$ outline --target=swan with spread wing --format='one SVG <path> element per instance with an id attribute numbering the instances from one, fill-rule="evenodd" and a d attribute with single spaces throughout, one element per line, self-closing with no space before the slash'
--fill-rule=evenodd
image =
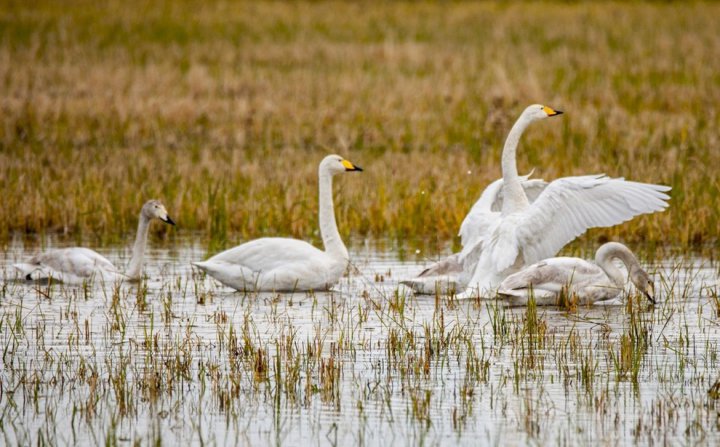
<path id="1" fill-rule="evenodd" d="M 522 185 L 522 178 L 518 174 L 516 163 L 516 151 L 521 134 L 533 122 L 563 113 L 542 105 L 531 105 L 525 109 L 509 133 L 502 154 L 501 163 L 503 178 L 503 199 L 500 211 L 488 211 L 481 214 L 481 218 L 474 220 L 468 238 L 459 257 L 464 269 L 459 280 L 468 287 L 458 298 L 478 296 L 492 296 L 502 280 L 523 267 L 553 256 L 565 245 L 591 228 L 613 226 L 627 221 L 639 215 L 663 211 L 668 205 L 667 186 L 626 181 L 622 178 L 610 178 L 603 174 L 587 175 L 561 178 L 547 184 L 531 203 Z"/>
<path id="2" fill-rule="evenodd" d="M 489 185 L 463 221 L 459 232 L 463 248 L 461 252 L 444 259 L 425 270 L 416 278 L 402 282 L 420 293 L 444 293 L 466 289 L 459 297 L 492 296 L 500 281 L 524 266 L 555 255 L 562 247 L 590 228 L 613 226 L 631 219 L 637 215 L 661 211 L 667 207 L 669 187 L 665 186 L 626 181 L 622 178 L 610 178 L 602 174 L 561 178 L 550 183 L 537 179 L 529 180 L 527 176 L 519 176 L 516 164 L 516 151 L 521 135 L 531 123 L 563 113 L 549 107 L 537 104 L 526 108 L 513 126 L 506 140 L 501 160 L 503 177 Z"/>

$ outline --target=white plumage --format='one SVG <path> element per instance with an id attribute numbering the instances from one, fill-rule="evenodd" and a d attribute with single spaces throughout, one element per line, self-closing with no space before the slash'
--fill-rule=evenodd
<path id="1" fill-rule="evenodd" d="M 610 178 L 602 174 L 562 178 L 549 183 L 517 175 L 516 150 L 522 133 L 532 122 L 563 113 L 541 105 L 531 105 L 524 110 L 508 134 L 502 154 L 502 178 L 489 185 L 463 221 L 460 231 L 463 248 L 461 252 L 443 260 L 427 269 L 417 278 L 403 282 L 420 293 L 435 293 L 439 282 L 447 289 L 466 290 L 457 297 L 493 296 L 496 288 L 504 278 L 525 266 L 555 255 L 564 245 L 591 228 L 613 226 L 629 220 L 638 215 L 665 210 L 667 205 L 669 187 L 628 181 L 621 178 Z"/>
<path id="2" fill-rule="evenodd" d="M 337 155 L 328 155 L 319 165 L 319 223 L 325 251 L 320 250 L 306 242 L 287 238 L 263 238 L 251 241 L 220 253 L 203 262 L 192 263 L 223 284 L 241 291 L 289 291 L 326 290 L 336 283 L 346 270 L 349 260 L 348 252 L 340 237 L 335 220 L 332 193 L 332 178 L 336 173 L 363 170 Z"/>
<path id="3" fill-rule="evenodd" d="M 463 246 L 475 246 L 489 230 L 496 221 L 503 202 L 503 179 L 498 179 L 487 186 L 468 214 L 462 222 L 459 233 Z M 415 293 L 432 295 L 437 293 L 442 295 L 454 293 L 464 290 L 465 286 L 458 281 L 463 269 L 463 263 L 461 259 L 461 253 L 456 253 L 437 262 L 424 270 L 415 278 L 399 281 L 405 285 L 411 287 Z M 521 177 L 521 183 L 530 201 L 534 200 L 548 183 L 538 179 L 528 180 L 531 173 Z M 466 259 L 466 263 L 470 269 L 470 261 Z"/>

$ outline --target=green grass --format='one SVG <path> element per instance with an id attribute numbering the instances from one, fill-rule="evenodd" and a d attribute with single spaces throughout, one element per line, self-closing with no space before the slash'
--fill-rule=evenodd
<path id="1" fill-rule="evenodd" d="M 465 214 L 487 183 L 500 176 L 499 157 L 503 141 L 513 121 L 526 105 L 538 101 L 566 111 L 561 118 L 531 126 L 519 147 L 519 168 L 546 179 L 595 172 L 673 186 L 671 207 L 666 213 L 640 218 L 616 228 L 590 231 L 584 242 L 611 239 L 691 247 L 716 243 L 720 231 L 718 130 L 720 123 L 720 37 L 716 24 L 720 6 L 714 4 L 538 3 L 493 4 L 379 3 L 368 7 L 353 3 L 118 2 L 4 2 L 0 7 L 0 175 L 3 205 L 0 209 L 0 241 L 17 232 L 29 234 L 52 232 L 107 241 L 133 231 L 140 206 L 147 198 L 161 198 L 182 230 L 204 231 L 218 248 L 239 239 L 280 234 L 317 240 L 316 165 L 327 152 L 339 152 L 366 169 L 363 175 L 337 179 L 337 217 L 343 235 L 387 237 L 403 241 L 425 239 L 441 245 L 453 239 Z"/>

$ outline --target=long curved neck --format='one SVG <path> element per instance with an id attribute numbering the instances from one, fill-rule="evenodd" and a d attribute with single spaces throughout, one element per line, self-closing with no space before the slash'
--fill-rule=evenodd
<path id="1" fill-rule="evenodd" d="M 621 244 L 617 243 L 607 243 L 600 247 L 596 254 L 596 263 L 602 268 L 613 283 L 619 287 L 623 287 L 625 283 L 625 278 L 622 272 L 613 264 L 612 260 L 616 258 L 620 259 L 625 265 L 629 273 L 634 268 L 640 267 L 638 260 L 628 248 Z"/>
<path id="2" fill-rule="evenodd" d="M 329 173 L 321 169 L 319 173 L 319 219 L 320 231 L 324 246 L 327 253 L 334 257 L 345 259 L 349 259 L 349 254 L 341 238 L 336 224 L 332 193 L 332 177 Z"/>
<path id="3" fill-rule="evenodd" d="M 141 213 L 139 220 L 138 228 L 131 258 L 126 274 L 131 279 L 140 279 L 142 272 L 142 267 L 144 262 L 144 258 L 148 232 L 150 223 L 150 220 Z"/>
<path id="4" fill-rule="evenodd" d="M 521 210 L 529 205 L 529 203 L 521 184 L 517 169 L 516 160 L 516 150 L 521 136 L 532 120 L 522 114 L 511 129 L 506 140 L 503 151 L 501 162 L 503 177 L 504 198 L 502 212 L 506 214 Z"/>

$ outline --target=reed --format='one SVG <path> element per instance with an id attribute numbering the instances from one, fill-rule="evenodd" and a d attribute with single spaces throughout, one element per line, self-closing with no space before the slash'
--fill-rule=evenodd
<path id="1" fill-rule="evenodd" d="M 616 228 L 591 231 L 584 241 L 615 239 L 696 247 L 716 242 L 720 233 L 718 124 L 720 41 L 715 18 L 720 16 L 719 4 L 589 4 L 545 3 L 479 4 L 405 3 L 377 4 L 370 8 L 351 3 L 140 2 L 34 1 L 9 0 L 0 4 L 0 177 L 3 205 L 0 209 L 0 241 L 16 233 L 31 235 L 58 232 L 68 237 L 110 242 L 134 230 L 138 208 L 148 197 L 162 198 L 181 229 L 205 232 L 211 252 L 241 239 L 278 234 L 317 240 L 316 165 L 327 152 L 339 152 L 365 168 L 362 176 L 337 179 L 337 215 L 343 236 L 386 236 L 439 250 L 456 235 L 460 222 L 486 184 L 500 175 L 499 158 L 503 140 L 517 114 L 530 102 L 543 102 L 567 111 L 559 120 L 532 127 L 524 137 L 519 152 L 519 170 L 545 178 L 596 172 L 673 186 L 671 208 L 665 213 L 639 218 Z M 163 236 L 170 229 L 157 225 L 152 231 Z"/>

